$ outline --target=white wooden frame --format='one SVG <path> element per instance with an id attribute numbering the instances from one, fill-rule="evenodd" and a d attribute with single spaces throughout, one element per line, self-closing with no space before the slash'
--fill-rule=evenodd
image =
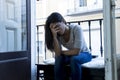
<path id="1" fill-rule="evenodd" d="M 104 21 L 104 42 L 105 50 L 104 48 L 105 54 L 105 80 L 117 80 L 117 68 L 116 64 L 117 66 L 116 61 L 116 44 L 115 29 L 115 1 L 113 0 L 103 0 L 103 11 L 104 15 L 103 13 Z"/>

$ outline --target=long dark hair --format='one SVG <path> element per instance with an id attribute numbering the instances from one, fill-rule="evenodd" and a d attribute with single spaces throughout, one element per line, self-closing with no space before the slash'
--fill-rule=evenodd
<path id="1" fill-rule="evenodd" d="M 64 22 L 66 25 L 66 22 L 62 15 L 61 14 L 57 12 L 54 12 L 49 16 L 48 17 L 45 24 L 45 43 L 48 49 L 53 52 L 54 50 L 53 41 L 53 37 L 52 33 L 50 29 L 50 24 L 53 23 L 60 22 Z"/>

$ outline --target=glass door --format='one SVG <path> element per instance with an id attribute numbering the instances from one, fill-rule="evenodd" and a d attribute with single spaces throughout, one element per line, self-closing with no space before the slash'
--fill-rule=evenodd
<path id="1" fill-rule="evenodd" d="M 30 80 L 31 70 L 30 66 L 31 62 L 30 55 L 31 57 L 30 52 L 31 41 L 30 34 L 30 14 L 29 7 L 30 9 L 30 4 L 29 0 L 0 0 L 0 34 L 0 79 L 3 80 Z"/>

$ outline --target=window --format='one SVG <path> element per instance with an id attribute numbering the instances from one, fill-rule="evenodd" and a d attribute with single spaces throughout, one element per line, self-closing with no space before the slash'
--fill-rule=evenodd
<path id="1" fill-rule="evenodd" d="M 103 6 L 103 0 L 69 0 L 69 5 L 72 5 L 72 6 L 68 8 L 68 15 L 74 15 L 83 13 L 87 13 L 92 12 L 93 13 L 94 12 L 98 12 L 102 10 Z M 73 3 L 74 3 L 75 4 L 73 4 Z"/>
<path id="2" fill-rule="evenodd" d="M 79 0 L 79 7 L 87 6 L 87 1 L 85 0 Z"/>

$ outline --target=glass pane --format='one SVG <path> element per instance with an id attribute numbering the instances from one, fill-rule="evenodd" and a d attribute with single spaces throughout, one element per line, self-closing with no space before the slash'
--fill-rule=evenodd
<path id="1" fill-rule="evenodd" d="M 6 52 L 17 51 L 21 51 L 26 50 L 27 44 L 26 45 L 27 41 L 26 26 L 26 0 L 1 0 L 0 2 L 0 6 L 3 6 L 1 7 L 0 8 L 0 16 L 1 14 L 0 19 L 0 52 Z"/>

